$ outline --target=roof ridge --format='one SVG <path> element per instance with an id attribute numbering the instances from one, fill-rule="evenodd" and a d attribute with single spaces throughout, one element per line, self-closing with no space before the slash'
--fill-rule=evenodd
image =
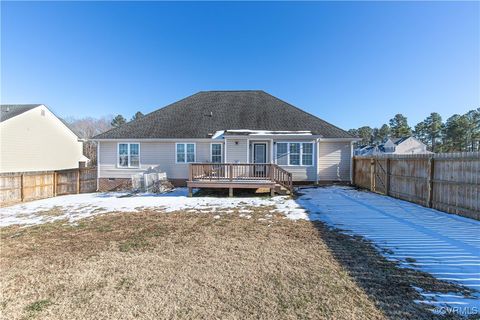
<path id="1" fill-rule="evenodd" d="M 198 92 L 198 93 L 213 92 L 262 92 L 267 93 L 263 90 L 259 89 L 244 89 L 242 90 L 203 90 Z"/>

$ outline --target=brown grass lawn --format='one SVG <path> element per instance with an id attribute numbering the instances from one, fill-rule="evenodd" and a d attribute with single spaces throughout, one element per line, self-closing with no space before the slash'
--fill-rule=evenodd
<path id="1" fill-rule="evenodd" d="M 426 275 L 400 270 L 380 256 L 368 243 L 328 229 L 319 223 L 286 220 L 279 214 L 262 221 L 271 208 L 256 208 L 251 219 L 242 218 L 237 214 L 220 214 L 220 219 L 215 219 L 214 214 L 177 212 L 168 214 L 156 212 L 109 214 L 82 221 L 74 227 L 61 222 L 26 228 L 12 227 L 1 229 L 1 243 L 0 278 L 2 287 L 1 316 L 6 319 L 296 319 L 368 319 L 401 318 L 422 319 L 435 318 L 430 312 L 413 302 L 418 296 L 410 286 L 413 282 L 448 290 L 448 285 L 436 282 Z"/>

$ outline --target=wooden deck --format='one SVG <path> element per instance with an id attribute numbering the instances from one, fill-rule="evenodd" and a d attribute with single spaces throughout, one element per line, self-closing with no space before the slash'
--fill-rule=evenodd
<path id="1" fill-rule="evenodd" d="M 193 188 L 225 188 L 229 189 L 229 195 L 233 197 L 233 189 L 237 188 L 247 188 L 251 189 L 266 188 L 270 189 L 271 195 L 273 196 L 276 188 L 283 188 L 292 193 L 292 176 L 289 172 L 274 164 L 264 163 L 266 164 L 249 164 L 227 163 L 194 163 L 189 165 L 189 179 L 187 183 L 189 191 L 191 197 Z"/>

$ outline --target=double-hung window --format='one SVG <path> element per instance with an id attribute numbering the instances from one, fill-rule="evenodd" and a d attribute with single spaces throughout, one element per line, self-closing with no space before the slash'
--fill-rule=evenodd
<path id="1" fill-rule="evenodd" d="M 176 146 L 176 162 L 179 163 L 191 163 L 195 162 L 195 144 L 193 143 L 177 143 Z"/>
<path id="2" fill-rule="evenodd" d="M 138 168 L 140 165 L 139 150 L 140 148 L 138 143 L 118 143 L 118 166 L 124 168 Z"/>
<path id="3" fill-rule="evenodd" d="M 276 144 L 276 162 L 278 165 L 301 166 L 313 166 L 313 143 L 289 142 L 280 142 Z"/>
<path id="4" fill-rule="evenodd" d="M 221 163 L 222 161 L 222 144 L 220 143 L 215 143 L 211 144 L 211 162 L 214 163 Z"/>

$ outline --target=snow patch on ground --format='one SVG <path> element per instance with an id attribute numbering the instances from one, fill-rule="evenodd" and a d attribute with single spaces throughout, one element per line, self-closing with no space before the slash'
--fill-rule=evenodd
<path id="1" fill-rule="evenodd" d="M 352 234 L 360 235 L 374 243 L 388 259 L 397 261 L 403 266 L 427 272 L 439 279 L 454 282 L 474 290 L 480 290 L 480 221 L 438 211 L 400 200 L 347 187 L 330 187 L 326 188 L 305 188 L 298 190 L 302 194 L 296 201 L 308 211 L 308 220 L 319 220 Z M 446 310 L 438 307 L 457 307 L 457 313 L 474 313 L 480 311 L 480 295 L 478 291 L 474 298 L 467 298 L 455 293 L 448 294 L 420 292 L 426 299 L 418 302 L 431 304 L 433 310 Z"/>
<path id="2" fill-rule="evenodd" d="M 133 212 L 147 209 L 165 212 L 181 211 L 211 213 L 222 211 L 222 213 L 233 213 L 236 209 L 244 217 L 249 219 L 252 212 L 251 207 L 278 207 L 272 211 L 290 216 L 296 209 L 304 212 L 295 201 L 283 196 L 268 198 L 253 197 L 249 198 L 188 197 L 187 188 L 179 188 L 169 193 L 163 194 L 138 194 L 132 197 L 125 193 L 96 193 L 62 196 L 29 202 L 0 209 L 0 227 L 15 225 L 33 225 L 63 220 L 67 220 L 70 224 L 80 219 L 110 212 Z"/>

